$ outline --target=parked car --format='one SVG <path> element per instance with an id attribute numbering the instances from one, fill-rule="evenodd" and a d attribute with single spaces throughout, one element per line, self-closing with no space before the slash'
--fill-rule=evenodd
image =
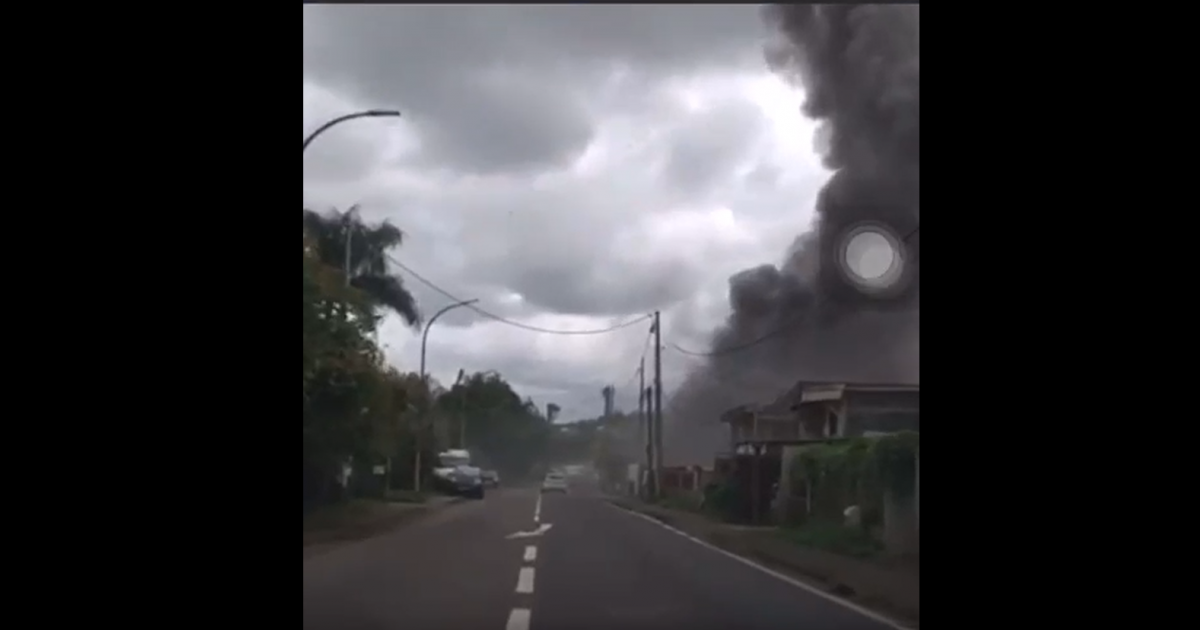
<path id="1" fill-rule="evenodd" d="M 500 484 L 500 478 L 497 472 L 493 470 L 482 470 L 481 476 L 485 487 L 495 488 L 499 488 Z"/>
<path id="2" fill-rule="evenodd" d="M 447 486 L 446 491 L 451 494 L 477 499 L 483 499 L 485 494 L 484 484 L 481 472 L 478 468 L 467 466 L 459 466 L 444 475 L 444 479 Z"/>
<path id="3" fill-rule="evenodd" d="M 541 493 L 553 492 L 568 493 L 568 484 L 565 475 L 559 472 L 550 472 L 545 477 L 541 487 Z"/>

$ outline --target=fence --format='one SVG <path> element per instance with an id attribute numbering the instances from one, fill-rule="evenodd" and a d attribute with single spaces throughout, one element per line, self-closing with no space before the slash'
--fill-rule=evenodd
<path id="1" fill-rule="evenodd" d="M 700 466 L 682 466 L 678 467 L 666 467 L 662 469 L 662 488 L 665 494 L 672 494 L 696 492 L 701 491 L 703 487 L 700 482 L 701 472 Z"/>

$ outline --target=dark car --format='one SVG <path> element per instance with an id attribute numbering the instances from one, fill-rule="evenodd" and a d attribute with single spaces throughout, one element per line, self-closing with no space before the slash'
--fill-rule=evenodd
<path id="1" fill-rule="evenodd" d="M 484 470 L 481 474 L 484 486 L 492 488 L 499 488 L 500 484 L 500 478 L 497 472 L 493 470 Z"/>
<path id="2" fill-rule="evenodd" d="M 452 493 L 476 499 L 483 499 L 485 494 L 483 478 L 479 469 L 467 466 L 460 466 L 446 476 L 450 484 Z"/>

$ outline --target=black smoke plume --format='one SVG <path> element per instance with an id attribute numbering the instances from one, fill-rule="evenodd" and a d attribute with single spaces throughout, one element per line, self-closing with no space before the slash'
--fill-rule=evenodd
<path id="1" fill-rule="evenodd" d="M 766 264 L 730 277 L 730 317 L 711 339 L 712 356 L 690 373 L 669 403 L 665 420 L 665 457 L 672 463 L 708 463 L 715 452 L 727 450 L 727 429 L 717 422 L 720 413 L 739 404 L 771 402 L 801 379 L 858 382 L 919 383 L 919 232 L 915 232 L 919 216 L 919 5 L 768 5 L 763 18 L 779 38 L 766 46 L 765 58 L 772 71 L 805 88 L 804 114 L 820 122 L 820 151 L 833 174 L 818 197 L 814 229 L 798 237 L 779 266 Z M 900 236 L 907 236 L 910 276 L 903 292 L 884 301 L 865 297 L 844 284 L 835 258 L 846 229 L 866 221 L 880 224 Z"/>

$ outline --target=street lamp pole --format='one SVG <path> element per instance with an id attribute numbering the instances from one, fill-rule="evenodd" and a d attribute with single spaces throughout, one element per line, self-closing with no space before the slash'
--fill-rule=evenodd
<path id="1" fill-rule="evenodd" d="M 329 129 L 341 123 L 351 120 L 369 117 L 401 117 L 401 112 L 394 110 L 367 110 L 341 116 L 331 120 L 319 127 L 305 138 L 303 142 L 304 152 L 316 138 Z M 350 216 L 347 212 L 345 256 L 345 282 L 349 287 L 350 279 L 351 249 L 351 242 L 352 226 L 349 222 Z"/>
<path id="2" fill-rule="evenodd" d="M 426 384 L 426 356 L 427 340 L 429 332 L 432 326 L 441 315 L 453 309 L 470 305 L 480 301 L 477 299 L 472 299 L 449 305 L 436 312 L 427 323 L 424 329 L 422 339 L 420 363 L 420 376 L 422 384 Z"/>
<path id="3" fill-rule="evenodd" d="M 327 122 L 317 129 L 304 139 L 303 149 L 306 150 L 314 139 L 335 125 L 351 120 L 359 118 L 372 117 L 400 117 L 401 113 L 396 110 L 368 110 L 341 116 Z"/>
<path id="4" fill-rule="evenodd" d="M 460 392 L 458 416 L 460 424 L 459 429 L 459 440 L 458 444 L 460 449 L 466 449 L 465 437 L 466 433 L 466 422 L 465 409 L 466 389 Z M 458 386 L 462 381 L 465 375 L 465 369 L 460 368 L 455 381 L 454 386 Z"/>
<path id="5" fill-rule="evenodd" d="M 358 211 L 356 205 L 347 211 L 344 216 L 345 232 L 346 230 L 344 250 L 345 249 L 344 273 L 346 286 L 350 286 L 351 276 L 351 265 L 352 237 L 354 229 L 353 214 Z"/>
<path id="6" fill-rule="evenodd" d="M 420 365 L 420 382 L 428 395 L 428 386 L 426 370 L 426 352 L 428 335 L 432 326 L 440 316 L 451 310 L 476 303 L 479 299 L 471 299 L 449 305 L 436 312 L 425 325 L 422 337 Z M 419 492 L 421 487 L 420 481 L 421 461 L 421 455 L 420 426 L 415 436 L 414 477 L 414 491 Z M 422 418 L 421 425 L 425 422 Z"/>

